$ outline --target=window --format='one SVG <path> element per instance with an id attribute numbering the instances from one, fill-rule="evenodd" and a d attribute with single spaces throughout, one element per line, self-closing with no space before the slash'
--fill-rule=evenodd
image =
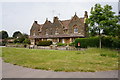
<path id="1" fill-rule="evenodd" d="M 78 28 L 76 28 L 78 27 L 74 28 L 74 33 L 78 33 Z"/>
<path id="2" fill-rule="evenodd" d="M 74 33 L 78 33 L 78 26 L 76 25 L 72 26 L 74 27 Z"/>

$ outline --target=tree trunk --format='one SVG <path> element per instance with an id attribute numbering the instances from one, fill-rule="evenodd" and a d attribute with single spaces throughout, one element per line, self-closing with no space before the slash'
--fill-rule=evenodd
<path id="1" fill-rule="evenodd" d="M 100 28 L 99 31 L 99 47 L 101 50 L 101 39 Z"/>

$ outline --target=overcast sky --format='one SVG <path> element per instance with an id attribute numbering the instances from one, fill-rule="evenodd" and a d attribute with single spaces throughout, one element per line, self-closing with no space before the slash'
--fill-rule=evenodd
<path id="1" fill-rule="evenodd" d="M 39 3 L 38 0 L 35 1 L 37 2 L 33 2 L 33 0 L 30 0 L 29 2 L 26 0 L 26 2 L 22 0 L 22 2 L 18 1 L 19 2 L 15 2 L 18 0 L 13 0 L 10 2 L 9 2 L 6 0 L 5 0 L 6 2 L 1 1 L 0 6 L 0 11 L 2 14 L 0 13 L 0 17 L 3 17 L 1 18 L 0 19 L 0 24 L 2 27 L 0 29 L 2 30 L 6 30 L 10 36 L 16 31 L 22 31 L 20 32 L 29 34 L 30 29 L 35 19 L 36 20 L 37 20 L 39 24 L 43 24 L 45 21 L 47 17 L 52 23 L 54 15 L 55 16 L 58 16 L 60 20 L 64 20 L 71 19 L 72 15 L 73 17 L 75 13 L 76 12 L 79 17 L 83 17 L 84 15 L 84 11 L 88 11 L 89 14 L 91 7 L 95 5 L 96 3 L 100 3 L 103 7 L 106 4 L 108 4 L 112 6 L 114 12 L 118 13 L 118 0 L 114 0 L 114 2 L 113 2 L 110 0 L 104 0 L 104 2 L 100 2 L 100 0 L 91 2 L 87 0 L 84 0 L 84 2 L 82 2 L 78 0 L 63 0 L 56 0 L 58 1 L 52 0 L 48 2 L 47 0 L 45 1 L 41 0 Z"/>

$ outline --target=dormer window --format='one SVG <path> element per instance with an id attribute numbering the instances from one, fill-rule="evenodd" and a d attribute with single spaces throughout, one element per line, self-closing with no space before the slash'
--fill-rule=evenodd
<path id="1" fill-rule="evenodd" d="M 78 27 L 74 28 L 74 33 L 78 33 L 78 28 L 76 28 Z"/>
<path id="2" fill-rule="evenodd" d="M 78 33 L 78 26 L 76 24 L 74 27 L 74 33 Z"/>

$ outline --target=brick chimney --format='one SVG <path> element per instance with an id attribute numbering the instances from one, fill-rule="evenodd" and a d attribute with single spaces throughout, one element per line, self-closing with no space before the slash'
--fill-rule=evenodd
<path id="1" fill-rule="evenodd" d="M 58 17 L 56 17 L 58 16 L 54 17 L 53 22 L 54 22 L 58 21 Z"/>
<path id="2" fill-rule="evenodd" d="M 85 11 L 84 18 L 88 18 L 88 13 L 89 12 Z"/>
<path id="3" fill-rule="evenodd" d="M 37 24 L 37 21 L 35 21 L 33 22 Z"/>

